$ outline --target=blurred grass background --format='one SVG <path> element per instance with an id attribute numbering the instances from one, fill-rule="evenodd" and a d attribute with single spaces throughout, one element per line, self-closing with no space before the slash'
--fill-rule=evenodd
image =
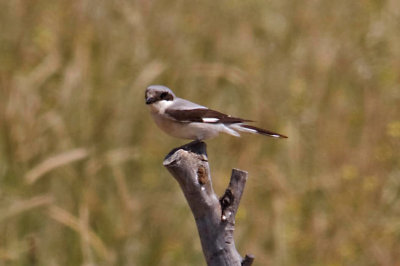
<path id="1" fill-rule="evenodd" d="M 208 141 L 208 151 L 215 190 L 222 195 L 233 167 L 248 170 L 250 175 L 237 218 L 236 243 L 241 254 L 251 253 L 256 256 L 255 265 L 400 265 L 400 2 L 395 0 L 329 1 L 258 0 L 236 1 L 171 1 L 14 0 L 0 2 L 0 265 L 205 265 L 193 218 L 177 184 L 162 166 L 163 157 L 173 148 L 185 142 L 162 134 L 151 120 L 144 104 L 144 89 L 151 84 L 164 84 L 173 89 L 177 95 L 234 115 L 255 119 L 258 125 L 288 135 L 290 139 L 284 140 L 245 135 L 242 139 L 224 136 Z"/>

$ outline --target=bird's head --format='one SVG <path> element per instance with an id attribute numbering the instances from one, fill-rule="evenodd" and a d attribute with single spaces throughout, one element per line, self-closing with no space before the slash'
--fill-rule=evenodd
<path id="1" fill-rule="evenodd" d="M 173 101 L 175 97 L 174 93 L 168 88 L 164 86 L 160 85 L 152 85 L 148 87 L 147 88 L 145 94 L 145 100 L 147 105 L 151 105 L 158 102 L 163 101 Z"/>

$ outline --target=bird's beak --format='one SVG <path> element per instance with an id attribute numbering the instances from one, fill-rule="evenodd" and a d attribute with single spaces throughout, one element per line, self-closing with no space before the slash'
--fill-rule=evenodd
<path id="1" fill-rule="evenodd" d="M 156 102 L 156 98 L 152 97 L 148 97 L 150 98 L 146 98 L 146 104 L 148 105 L 153 103 Z"/>

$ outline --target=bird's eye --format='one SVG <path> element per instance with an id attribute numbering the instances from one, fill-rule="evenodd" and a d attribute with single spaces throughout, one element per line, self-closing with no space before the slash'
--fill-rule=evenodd
<path id="1" fill-rule="evenodd" d="M 163 92 L 162 94 L 161 92 L 160 98 L 162 99 L 167 98 L 165 97 L 169 94 L 167 92 Z"/>

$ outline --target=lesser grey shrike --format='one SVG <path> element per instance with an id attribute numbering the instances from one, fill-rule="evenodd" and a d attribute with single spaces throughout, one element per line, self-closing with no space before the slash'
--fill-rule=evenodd
<path id="1" fill-rule="evenodd" d="M 215 137 L 221 132 L 240 137 L 238 131 L 250 133 L 259 134 L 276 138 L 287 138 L 286 136 L 247 124 L 250 120 L 230 116 L 178 97 L 167 87 L 160 85 L 151 85 L 146 89 L 145 96 L 146 103 L 149 107 L 152 116 L 156 124 L 166 133 L 174 137 L 201 141 Z"/>

